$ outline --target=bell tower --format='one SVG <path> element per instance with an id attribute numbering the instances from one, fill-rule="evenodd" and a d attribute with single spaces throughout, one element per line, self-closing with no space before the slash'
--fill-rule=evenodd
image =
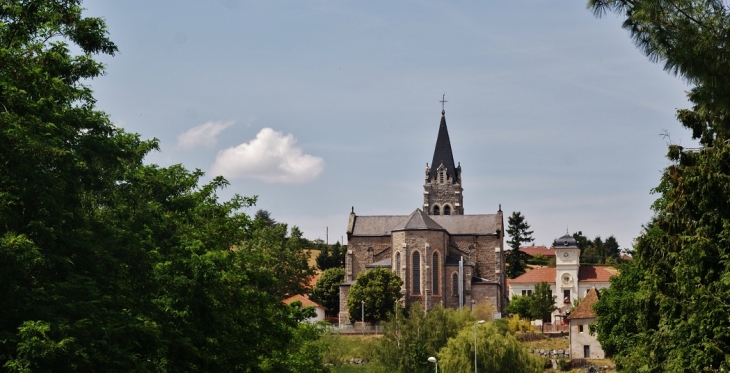
<path id="1" fill-rule="evenodd" d="M 455 165 L 447 127 L 445 117 L 445 110 L 442 109 L 442 114 L 435 148 L 431 166 L 426 165 L 425 174 L 423 211 L 430 215 L 464 215 L 463 202 L 463 190 L 461 182 L 461 169 L 460 165 Z"/>

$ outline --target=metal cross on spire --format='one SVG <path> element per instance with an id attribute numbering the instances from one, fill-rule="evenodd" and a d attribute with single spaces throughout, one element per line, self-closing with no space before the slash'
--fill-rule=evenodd
<path id="1" fill-rule="evenodd" d="M 444 104 L 447 102 L 449 102 L 445 100 L 445 92 L 442 97 L 442 100 L 438 102 L 441 102 L 442 104 L 442 111 L 444 111 Z"/>

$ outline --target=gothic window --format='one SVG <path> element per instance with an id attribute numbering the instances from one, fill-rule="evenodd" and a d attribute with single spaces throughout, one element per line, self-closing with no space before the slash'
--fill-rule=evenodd
<path id="1" fill-rule="evenodd" d="M 398 276 L 401 277 L 401 259 L 400 252 L 397 252 L 396 255 L 396 266 L 395 271 Z"/>
<path id="2" fill-rule="evenodd" d="M 413 281 L 413 294 L 420 294 L 421 290 L 420 289 L 420 253 L 416 251 L 413 254 L 412 268 L 413 268 L 412 272 L 413 278 L 412 283 Z"/>
<path id="3" fill-rule="evenodd" d="M 452 294 L 453 296 L 457 296 L 458 294 L 458 290 L 459 286 L 458 285 L 458 277 L 457 273 L 454 273 L 452 276 Z"/>
<path id="4" fill-rule="evenodd" d="M 434 215 L 440 215 L 440 210 L 439 206 L 435 205 L 433 209 Z"/>
<path id="5" fill-rule="evenodd" d="M 433 278 L 432 282 L 433 292 L 434 296 L 439 294 L 439 260 L 438 253 L 434 252 L 433 254 L 432 265 L 433 270 L 432 271 Z"/>
<path id="6" fill-rule="evenodd" d="M 444 171 L 440 171 L 439 174 L 439 183 L 443 184 L 444 183 L 444 179 L 445 173 Z"/>
<path id="7" fill-rule="evenodd" d="M 444 205 L 444 215 L 451 215 L 451 210 L 450 206 L 446 205 L 445 207 Z"/>

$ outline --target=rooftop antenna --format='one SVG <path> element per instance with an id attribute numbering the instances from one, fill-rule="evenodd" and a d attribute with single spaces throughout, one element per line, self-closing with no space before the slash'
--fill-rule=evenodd
<path id="1" fill-rule="evenodd" d="M 445 92 L 442 96 L 442 100 L 438 102 L 441 102 L 442 104 L 442 115 L 445 115 L 445 111 L 444 106 L 445 103 L 449 101 L 445 100 Z"/>

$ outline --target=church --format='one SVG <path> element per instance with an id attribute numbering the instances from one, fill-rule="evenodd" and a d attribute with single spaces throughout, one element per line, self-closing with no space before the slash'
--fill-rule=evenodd
<path id="1" fill-rule="evenodd" d="M 420 301 L 428 311 L 436 305 L 453 308 L 469 307 L 486 302 L 492 306 L 494 312 L 501 312 L 506 307 L 508 295 L 504 275 L 504 223 L 501 208 L 494 214 L 465 215 L 461 164 L 455 164 L 443 109 L 431 165 L 426 164 L 424 178 L 423 205 L 408 215 L 361 216 L 355 213 L 354 208 L 350 214 L 347 229 L 348 250 L 346 254 L 344 283 L 340 284 L 340 324 L 348 323 L 347 299 L 350 288 L 356 281 L 358 274 L 369 269 L 381 267 L 390 269 L 403 280 L 401 301 L 405 307 Z"/>

